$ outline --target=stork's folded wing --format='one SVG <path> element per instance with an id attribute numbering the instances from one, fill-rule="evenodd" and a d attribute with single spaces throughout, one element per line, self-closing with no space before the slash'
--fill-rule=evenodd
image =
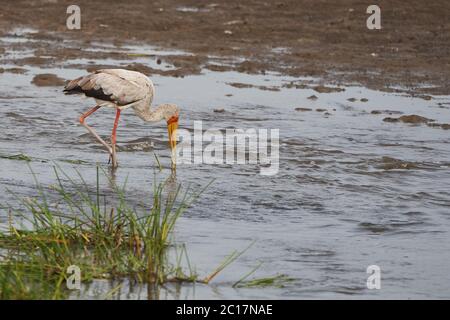
<path id="1" fill-rule="evenodd" d="M 65 87 L 64 92 L 68 94 L 83 93 L 87 96 L 90 97 L 105 101 L 109 101 L 121 106 L 133 103 L 145 98 L 147 91 L 145 87 L 143 88 L 141 84 L 133 79 L 125 79 L 115 72 L 115 69 L 108 69 L 104 70 L 101 70 L 83 77 L 78 78 L 71 81 Z"/>

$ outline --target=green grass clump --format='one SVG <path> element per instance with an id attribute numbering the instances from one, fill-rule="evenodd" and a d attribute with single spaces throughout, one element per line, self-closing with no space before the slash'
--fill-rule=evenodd
<path id="1" fill-rule="evenodd" d="M 61 273 L 60 278 L 54 277 L 53 281 L 48 281 L 48 276 L 45 270 L 42 266 L 24 264 L 20 262 L 8 261 L 10 262 L 3 262 L 0 266 L 0 300 L 4 300 L 45 299 L 61 299 L 66 297 L 67 292 L 64 292 L 61 287 L 63 284 L 64 277 Z"/>
<path id="2" fill-rule="evenodd" d="M 112 207 L 102 206 L 99 185 L 99 172 L 97 168 L 97 189 L 92 193 L 80 174 L 77 182 L 59 169 L 55 168 L 57 184 L 51 187 L 57 195 L 56 203 L 50 201 L 42 186 L 37 183 L 38 197 L 22 199 L 17 197 L 23 207 L 21 211 L 9 209 L 10 222 L 6 229 L 0 231 L 0 297 L 26 297 L 37 278 L 39 283 L 45 283 L 58 290 L 59 284 L 67 278 L 66 271 L 69 266 L 76 265 L 81 269 L 82 281 L 105 278 L 113 279 L 127 277 L 143 283 L 155 283 L 159 284 L 169 281 L 195 281 L 197 277 L 191 272 L 186 276 L 181 267 L 181 257 L 174 266 L 167 259 L 168 248 L 175 246 L 170 240 L 176 221 L 197 197 L 200 194 L 188 190 L 180 197 L 180 186 L 166 197 L 163 194 L 165 183 L 155 184 L 153 195 L 153 205 L 149 212 L 140 212 L 129 206 L 126 200 L 125 186 L 119 187 L 111 180 L 109 181 L 117 202 Z M 64 294 L 51 290 L 54 297 L 60 297 Z M 24 286 L 17 286 L 20 281 Z M 63 183 L 63 177 L 67 182 Z"/>

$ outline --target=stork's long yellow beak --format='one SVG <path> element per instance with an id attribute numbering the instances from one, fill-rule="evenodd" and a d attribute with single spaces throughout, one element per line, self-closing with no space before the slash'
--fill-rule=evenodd
<path id="1" fill-rule="evenodd" d="M 178 115 L 171 117 L 167 122 L 169 138 L 169 143 L 171 148 L 172 156 L 171 154 L 172 164 L 172 170 L 176 170 L 176 147 L 177 139 L 178 119 Z"/>

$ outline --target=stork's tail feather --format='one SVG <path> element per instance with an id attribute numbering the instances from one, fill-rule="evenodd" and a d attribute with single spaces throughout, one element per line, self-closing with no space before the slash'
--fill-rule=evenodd
<path id="1" fill-rule="evenodd" d="M 79 85 L 80 81 L 85 77 L 80 77 L 78 78 L 77 78 L 68 82 L 64 88 L 63 92 L 66 94 L 78 94 L 83 93 L 83 91 L 82 89 Z"/>
<path id="2" fill-rule="evenodd" d="M 101 86 L 96 85 L 94 75 L 95 77 L 95 73 L 82 77 L 80 77 L 70 81 L 65 87 L 63 91 L 64 93 L 69 95 L 72 94 L 84 94 L 88 97 L 90 97 L 105 101 L 113 101 L 112 94 L 106 94 L 103 90 Z"/>

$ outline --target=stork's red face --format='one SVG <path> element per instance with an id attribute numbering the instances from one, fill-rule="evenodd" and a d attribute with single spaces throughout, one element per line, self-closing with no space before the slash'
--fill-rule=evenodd
<path id="1" fill-rule="evenodd" d="M 169 138 L 169 143 L 171 148 L 172 154 L 172 168 L 175 169 L 176 163 L 176 148 L 177 136 L 176 132 L 178 127 L 178 112 L 177 114 L 171 117 L 167 122 Z"/>

